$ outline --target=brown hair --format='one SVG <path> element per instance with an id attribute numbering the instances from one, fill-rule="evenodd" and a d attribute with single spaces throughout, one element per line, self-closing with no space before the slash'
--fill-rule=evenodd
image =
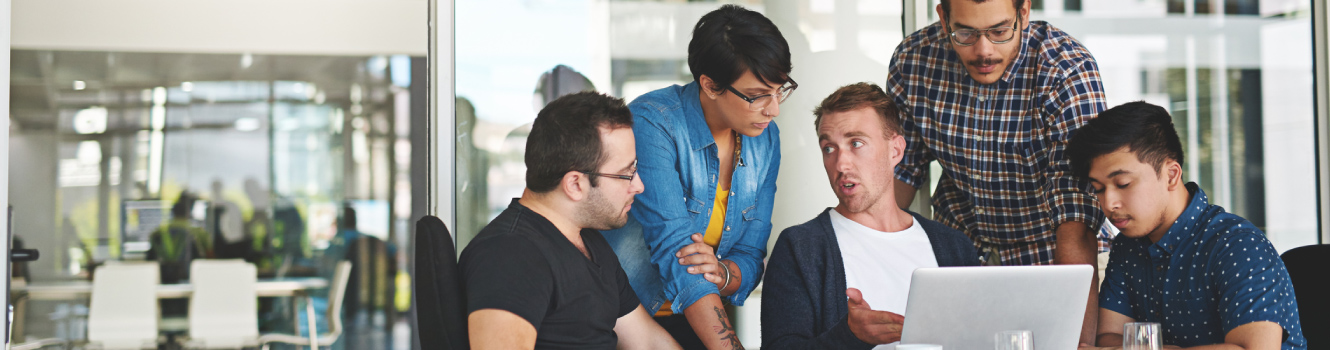
<path id="1" fill-rule="evenodd" d="M 815 129 L 819 127 L 824 114 L 849 111 L 865 107 L 871 107 L 882 117 L 885 131 L 887 136 L 899 135 L 903 132 L 900 123 L 899 110 L 890 97 L 877 84 L 861 82 L 840 87 L 826 98 L 814 109 L 815 118 L 814 125 Z"/>

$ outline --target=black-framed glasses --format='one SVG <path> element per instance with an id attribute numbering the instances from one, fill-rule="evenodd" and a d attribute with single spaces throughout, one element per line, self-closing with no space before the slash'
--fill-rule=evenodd
<path id="1" fill-rule="evenodd" d="M 1017 27 L 1020 22 L 1020 18 L 1018 15 L 1017 18 L 1010 27 L 1003 27 L 984 29 L 963 29 L 950 31 L 949 35 L 954 44 L 962 46 L 970 46 L 975 44 L 979 41 L 980 37 L 986 37 L 992 44 L 1004 44 L 1013 40 L 1017 31 Z"/>
<path id="2" fill-rule="evenodd" d="M 727 86 L 726 88 L 740 98 L 750 104 L 750 110 L 757 111 L 761 110 L 769 106 L 773 100 L 782 104 L 799 85 L 790 77 L 789 81 L 780 87 L 775 94 L 767 94 L 750 97 L 740 92 L 732 86 Z"/>
<path id="3" fill-rule="evenodd" d="M 631 175 L 610 174 L 593 172 L 581 172 L 587 175 L 594 176 L 606 177 L 625 180 L 629 181 L 633 181 L 637 173 L 635 172 Z"/>
<path id="4" fill-rule="evenodd" d="M 595 176 L 606 177 L 625 180 L 632 182 L 637 174 L 637 162 L 635 159 L 631 167 L 632 171 L 631 175 L 611 174 L 607 173 L 603 173 L 584 171 L 578 171 L 590 176 Z"/>

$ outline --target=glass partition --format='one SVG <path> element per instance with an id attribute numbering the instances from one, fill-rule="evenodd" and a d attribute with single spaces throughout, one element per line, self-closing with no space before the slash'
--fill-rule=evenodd
<path id="1" fill-rule="evenodd" d="M 410 92 L 410 56 L 313 56 L 12 50 L 10 197 L 16 208 L 15 231 L 25 247 L 41 250 L 42 258 L 23 267 L 21 276 L 29 285 L 89 280 L 99 265 L 149 258 L 150 236 L 181 216 L 207 242 L 199 257 L 241 259 L 255 264 L 260 278 L 319 277 L 331 280 L 335 261 L 351 260 L 354 267 L 344 306 L 346 328 L 336 348 L 374 349 L 391 347 L 393 337 L 387 335 L 409 307 L 409 299 L 398 298 L 400 262 L 406 260 L 409 208 L 398 203 L 410 203 L 409 121 L 412 96 Z M 51 337 L 82 340 L 87 319 L 87 299 L 25 302 L 15 340 Z M 259 323 L 264 332 L 294 333 L 290 299 L 263 298 Z M 326 289 L 313 292 L 317 309 L 328 309 Z M 319 330 L 328 332 L 327 320 L 319 316 Z M 197 199 L 182 208 L 182 196 Z"/>
<path id="2" fill-rule="evenodd" d="M 1263 229 L 1279 252 L 1318 242 L 1314 119 L 1311 2 L 1303 0 L 1256 1 L 1252 0 L 1131 0 L 1034 0 L 1032 19 L 1046 21 L 1072 34 L 1092 52 L 1099 63 L 1110 107 L 1130 101 L 1143 100 L 1169 109 L 1184 143 L 1184 176 L 1205 188 L 1212 202 L 1251 221 Z"/>

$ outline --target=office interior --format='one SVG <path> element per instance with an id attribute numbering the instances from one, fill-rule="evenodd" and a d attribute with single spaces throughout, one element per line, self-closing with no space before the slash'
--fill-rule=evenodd
<path id="1" fill-rule="evenodd" d="M 727 3 L 742 5 L 770 17 L 789 41 L 799 88 L 782 107 L 782 159 L 770 245 L 783 228 L 802 223 L 837 201 L 825 187 L 811 108 L 838 86 L 861 81 L 883 83 L 893 50 L 904 36 L 937 20 L 936 0 L 820 0 L 646 1 L 572 0 L 243 0 L 214 3 L 182 3 L 166 0 L 3 0 L 10 8 L 7 195 L 13 239 L 8 247 L 39 250 L 38 260 L 14 264 L 8 286 L 13 316 L 11 345 L 56 338 L 51 348 L 88 346 L 97 270 L 145 260 L 152 232 L 175 220 L 199 230 L 211 244 L 212 258 L 239 260 L 251 264 L 257 289 L 297 280 L 288 292 L 261 292 L 255 305 L 257 333 L 332 337 L 321 349 L 419 349 L 412 291 L 416 220 L 438 215 L 454 234 L 458 252 L 524 188 L 523 145 L 531 123 L 542 104 L 564 92 L 592 89 L 628 100 L 660 87 L 692 81 L 685 59 L 691 28 L 701 15 Z M 1279 251 L 1329 242 L 1328 135 L 1326 7 L 1311 0 L 1031 0 L 1033 20 L 1044 20 L 1078 38 L 1098 59 L 1109 106 L 1140 100 L 1169 108 L 1184 142 L 1187 180 L 1199 183 L 1216 203 L 1259 226 Z M 760 349 L 760 286 L 745 306 L 731 309 L 741 342 Z M 160 315 L 155 333 L 164 340 L 190 333 L 186 315 Z M 917 197 L 913 210 L 929 215 L 927 187 Z M 274 342 L 271 348 L 292 349 L 308 347 Z M 942 171 L 934 164 L 932 185 Z M 83 289 L 43 289 L 46 285 Z"/>

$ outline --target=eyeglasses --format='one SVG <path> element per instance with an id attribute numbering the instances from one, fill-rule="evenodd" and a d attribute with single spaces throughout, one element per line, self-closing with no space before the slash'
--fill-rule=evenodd
<path id="1" fill-rule="evenodd" d="M 635 160 L 631 167 L 632 171 L 632 175 L 627 175 L 613 174 L 593 172 L 583 171 L 579 171 L 587 175 L 594 176 L 606 177 L 625 180 L 632 182 L 637 174 L 637 163 Z"/>
<path id="2" fill-rule="evenodd" d="M 790 78 L 788 82 L 780 87 L 775 94 L 767 94 L 751 97 L 747 96 L 731 86 L 727 86 L 727 89 L 732 92 L 738 97 L 750 104 L 750 110 L 757 111 L 761 110 L 769 106 L 774 99 L 778 103 L 783 103 L 798 86 L 797 82 Z"/>
<path id="3" fill-rule="evenodd" d="M 613 178 L 625 180 L 629 181 L 633 181 L 637 173 L 635 172 L 631 175 L 610 174 L 593 172 L 583 172 L 584 174 L 592 176 L 597 176 Z"/>
<path id="4" fill-rule="evenodd" d="M 1015 37 L 1017 26 L 1020 21 L 1019 15 L 1016 21 L 1009 27 L 1005 27 L 985 29 L 962 29 L 949 32 L 951 39 L 956 45 L 965 46 L 970 46 L 976 44 L 981 36 L 986 37 L 992 44 L 1003 44 L 1012 41 Z"/>

